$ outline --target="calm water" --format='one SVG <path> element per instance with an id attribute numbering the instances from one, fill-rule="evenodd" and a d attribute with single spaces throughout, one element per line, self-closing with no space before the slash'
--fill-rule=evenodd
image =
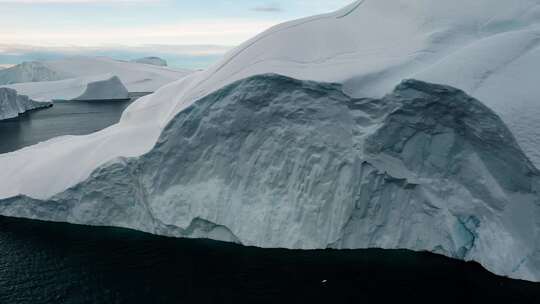
<path id="1" fill-rule="evenodd" d="M 122 229 L 89 227 L 5 218 L 0 218 L 0 303 L 310 303 L 314 302 L 337 303 L 372 303 L 399 298 L 401 302 L 468 303 L 475 299 L 484 304 L 494 300 L 498 303 L 540 303 L 540 285 L 499 278 L 486 272 L 478 265 L 455 261 L 431 254 L 402 251 L 367 250 L 345 251 L 294 251 L 278 249 L 259 249 L 205 240 L 170 239 Z"/>
<path id="2" fill-rule="evenodd" d="M 51 138 L 63 135 L 82 135 L 91 133 L 104 128 L 117 122 L 123 111 L 132 101 L 87 101 L 83 102 L 56 102 L 52 108 L 42 109 L 28 112 L 17 118 L 8 120 L 0 121 L 0 153 L 10 152 L 26 146 L 32 145 Z"/>
<path id="3" fill-rule="evenodd" d="M 0 217 L 0 303 L 235 303 L 379 303 L 391 300 L 403 303 L 452 303 L 463 302 L 540 303 L 540 285 L 497 277 L 487 272 L 477 264 L 460 262 L 430 254 L 396 250 L 314 251 L 296 251 L 277 249 L 259 249 L 205 240 L 191 240 L 164 238 L 124 229 L 89 227 Z M 89 133 L 116 122 L 127 103 L 77 103 L 58 103 L 51 109 L 33 112 L 21 118 L 0 124 L 0 150 L 9 151 L 59 135 Z"/>

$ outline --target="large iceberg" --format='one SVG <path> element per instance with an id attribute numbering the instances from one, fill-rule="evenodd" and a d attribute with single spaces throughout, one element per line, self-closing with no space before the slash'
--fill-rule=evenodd
<path id="1" fill-rule="evenodd" d="M 164 85 L 177 80 L 191 73 L 191 70 L 176 70 L 165 67 L 134 62 L 121 61 L 103 57 L 72 57 L 67 59 L 37 62 L 28 62 L 0 71 L 0 84 L 11 84 L 25 82 L 51 81 L 85 77 L 91 77 L 106 74 L 112 74 L 118 76 L 122 82 L 130 92 L 153 92 Z"/>
<path id="2" fill-rule="evenodd" d="M 26 95 L 35 100 L 42 101 L 73 100 L 115 100 L 128 99 L 130 95 L 118 77 L 111 74 L 100 75 L 55 81 L 31 82 L 2 86 L 13 89 L 22 94 Z"/>
<path id="3" fill-rule="evenodd" d="M 41 108 L 50 107 L 52 104 L 48 102 L 39 102 L 31 99 L 27 96 L 23 95 L 19 95 L 15 90 L 7 88 L 0 88 L 0 120 L 3 120 L 17 117 L 22 114 L 30 110 Z"/>
<path id="4" fill-rule="evenodd" d="M 167 125 L 154 148 L 140 158 L 119 158 L 96 169 L 84 182 L 44 200 L 17 196 L 0 201 L 0 214 L 92 225 L 122 226 L 154 233 L 182 237 L 203 237 L 262 247 L 312 248 L 402 248 L 431 251 L 460 259 L 477 261 L 493 272 L 516 278 L 540 280 L 540 204 L 540 173 L 527 158 L 499 117 L 480 102 L 453 88 L 411 80 L 404 81 L 390 94 L 381 99 L 352 98 L 343 93 L 340 85 L 300 81 L 276 75 L 261 75 L 234 83 L 198 101 L 175 116 Z"/>
<path id="5" fill-rule="evenodd" d="M 261 246 L 303 248 L 333 247 L 342 248 L 365 247 L 404 248 L 433 251 L 458 258 L 478 261 L 495 273 L 518 278 L 540 281 L 538 171 L 524 154 L 540 165 L 539 86 L 535 83 L 540 69 L 540 0 L 458 0 L 450 2 L 431 0 L 360 0 L 339 11 L 278 25 L 242 44 L 210 69 L 189 75 L 130 105 L 118 124 L 88 136 L 62 137 L 0 156 L 0 194 L 2 214 L 88 224 L 129 227 L 162 234 L 194 237 L 201 236 Z M 405 78 L 455 85 L 495 110 L 515 134 L 517 143 L 498 117 L 481 104 L 458 90 L 416 81 L 404 81 L 393 94 L 383 97 Z M 315 83 L 274 76 L 252 76 L 275 73 Z"/>

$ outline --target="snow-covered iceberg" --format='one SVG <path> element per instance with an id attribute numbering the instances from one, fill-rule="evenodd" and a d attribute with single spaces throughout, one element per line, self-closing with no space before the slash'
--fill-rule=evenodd
<path id="1" fill-rule="evenodd" d="M 52 70 L 42 63 L 40 62 L 25 62 L 18 65 L 11 67 L 5 68 L 0 71 L 0 84 L 8 84 L 26 82 L 53 81 L 69 78 L 70 77 Z"/>
<path id="2" fill-rule="evenodd" d="M 340 85 L 300 81 L 276 75 L 262 75 L 243 80 L 221 89 L 183 110 L 169 122 L 152 150 L 139 158 L 120 158 L 97 169 L 84 181 L 45 200 L 17 196 L 0 201 L 0 214 L 92 225 L 122 226 L 160 234 L 182 237 L 203 237 L 262 247 L 311 248 L 402 248 L 431 251 L 460 259 L 477 261 L 493 272 L 517 278 L 540 280 L 540 204 L 540 173 L 522 152 L 511 133 L 497 115 L 480 102 L 453 88 L 411 80 L 402 82 L 394 92 L 381 99 L 354 99 L 343 93 Z"/>
<path id="3" fill-rule="evenodd" d="M 73 100 L 120 100 L 129 98 L 129 93 L 118 77 L 111 74 L 100 75 L 55 81 L 34 82 L 22 83 L 4 86 L 15 90 L 21 94 L 26 95 L 35 100 L 42 101 Z"/>
<path id="4" fill-rule="evenodd" d="M 166 67 L 168 65 L 166 60 L 163 59 L 158 57 L 143 57 L 145 58 L 141 58 L 132 60 L 134 62 L 140 63 L 153 65 Z"/>
<path id="5" fill-rule="evenodd" d="M 7 88 L 0 88 L 0 120 L 8 119 L 17 117 L 22 114 L 30 110 L 41 108 L 50 107 L 52 104 L 48 102 L 39 102 L 31 99 L 27 96 L 23 95 L 19 95 L 15 90 Z"/>
<path id="6" fill-rule="evenodd" d="M 11 84 L 24 82 L 51 81 L 85 77 L 91 77 L 106 74 L 112 74 L 118 76 L 122 82 L 130 92 L 153 92 L 165 84 L 175 81 L 191 73 L 189 70 L 176 70 L 165 67 L 134 62 L 121 61 L 103 57 L 73 57 L 68 59 L 37 62 L 28 62 L 0 71 L 0 84 Z"/>
<path id="7" fill-rule="evenodd" d="M 210 237 L 257 245 L 308 248 L 332 246 L 340 248 L 377 246 L 432 251 L 480 263 L 496 273 L 540 282 L 538 170 L 528 161 L 505 126 L 491 111 L 457 90 L 413 81 L 404 82 L 392 95 L 382 98 L 404 79 L 413 78 L 457 86 L 494 109 L 515 134 L 518 142 L 535 164 L 540 165 L 540 127 L 536 127 L 540 86 L 535 84 L 540 68 L 540 0 L 458 0 L 450 2 L 431 0 L 361 0 L 337 12 L 281 24 L 245 42 L 208 70 L 191 74 L 130 105 L 117 125 L 87 136 L 63 137 L 0 156 L 0 198 L 6 215 L 81 223 L 130 227 L 162 234 Z M 303 80 L 341 84 L 337 86 L 259 75 L 276 73 Z M 286 112 L 285 100 L 296 112 Z M 261 134 L 257 123 L 270 131 Z M 265 157 L 259 160 L 248 158 L 251 154 Z M 261 112 L 254 113 L 248 100 Z M 321 115 L 319 122 L 308 115 Z M 323 103 L 329 111 L 320 114 Z"/>

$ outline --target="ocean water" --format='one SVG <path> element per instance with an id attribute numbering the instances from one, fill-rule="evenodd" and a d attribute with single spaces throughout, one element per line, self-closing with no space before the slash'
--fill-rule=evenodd
<path id="1" fill-rule="evenodd" d="M 0 153 L 6 153 L 59 136 L 66 135 L 83 135 L 92 133 L 118 122 L 123 111 L 133 100 L 127 100 L 125 101 L 77 101 L 55 102 L 53 107 L 31 111 L 13 119 L 5 120 L 0 121 Z"/>
<path id="2" fill-rule="evenodd" d="M 460 262 L 432 254 L 397 250 L 362 250 L 342 251 L 328 250 L 306 251 L 275 249 L 260 249 L 212 241 L 165 238 L 125 229 L 92 227 L 6 218 L 0 218 L 0 303 L 383 303 L 394 299 L 404 303 L 470 303 L 474 300 L 484 303 L 540 303 L 540 285 L 501 278 L 487 272 L 477 264 Z"/>
<path id="3" fill-rule="evenodd" d="M 502 278 L 489 273 L 476 263 L 467 263 L 432 254 L 398 250 L 320 250 L 308 251 L 277 249 L 261 249 L 207 240 L 194 240 L 167 238 L 121 228 L 93 227 L 0 217 L 0 303 L 223 303 L 382 303 L 393 301 L 400 303 L 490 303 L 540 303 L 540 284 Z M 56 104 L 53 108 L 31 112 L 19 118 L 0 123 L 0 150 L 5 153 L 60 135 L 90 133 L 115 123 L 129 102 L 72 102 Z"/>

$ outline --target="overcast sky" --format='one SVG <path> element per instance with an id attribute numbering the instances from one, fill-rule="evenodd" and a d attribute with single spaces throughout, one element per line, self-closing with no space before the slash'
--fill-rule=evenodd
<path id="1" fill-rule="evenodd" d="M 335 10 L 353 1 L 351 0 L 170 0 L 0 0 L 1 15 L 0 22 L 0 43 L 41 46 L 84 46 L 123 45 L 134 46 L 152 44 L 183 45 L 199 45 L 203 44 L 224 45 L 236 45 L 274 24 L 287 20 Z"/>

